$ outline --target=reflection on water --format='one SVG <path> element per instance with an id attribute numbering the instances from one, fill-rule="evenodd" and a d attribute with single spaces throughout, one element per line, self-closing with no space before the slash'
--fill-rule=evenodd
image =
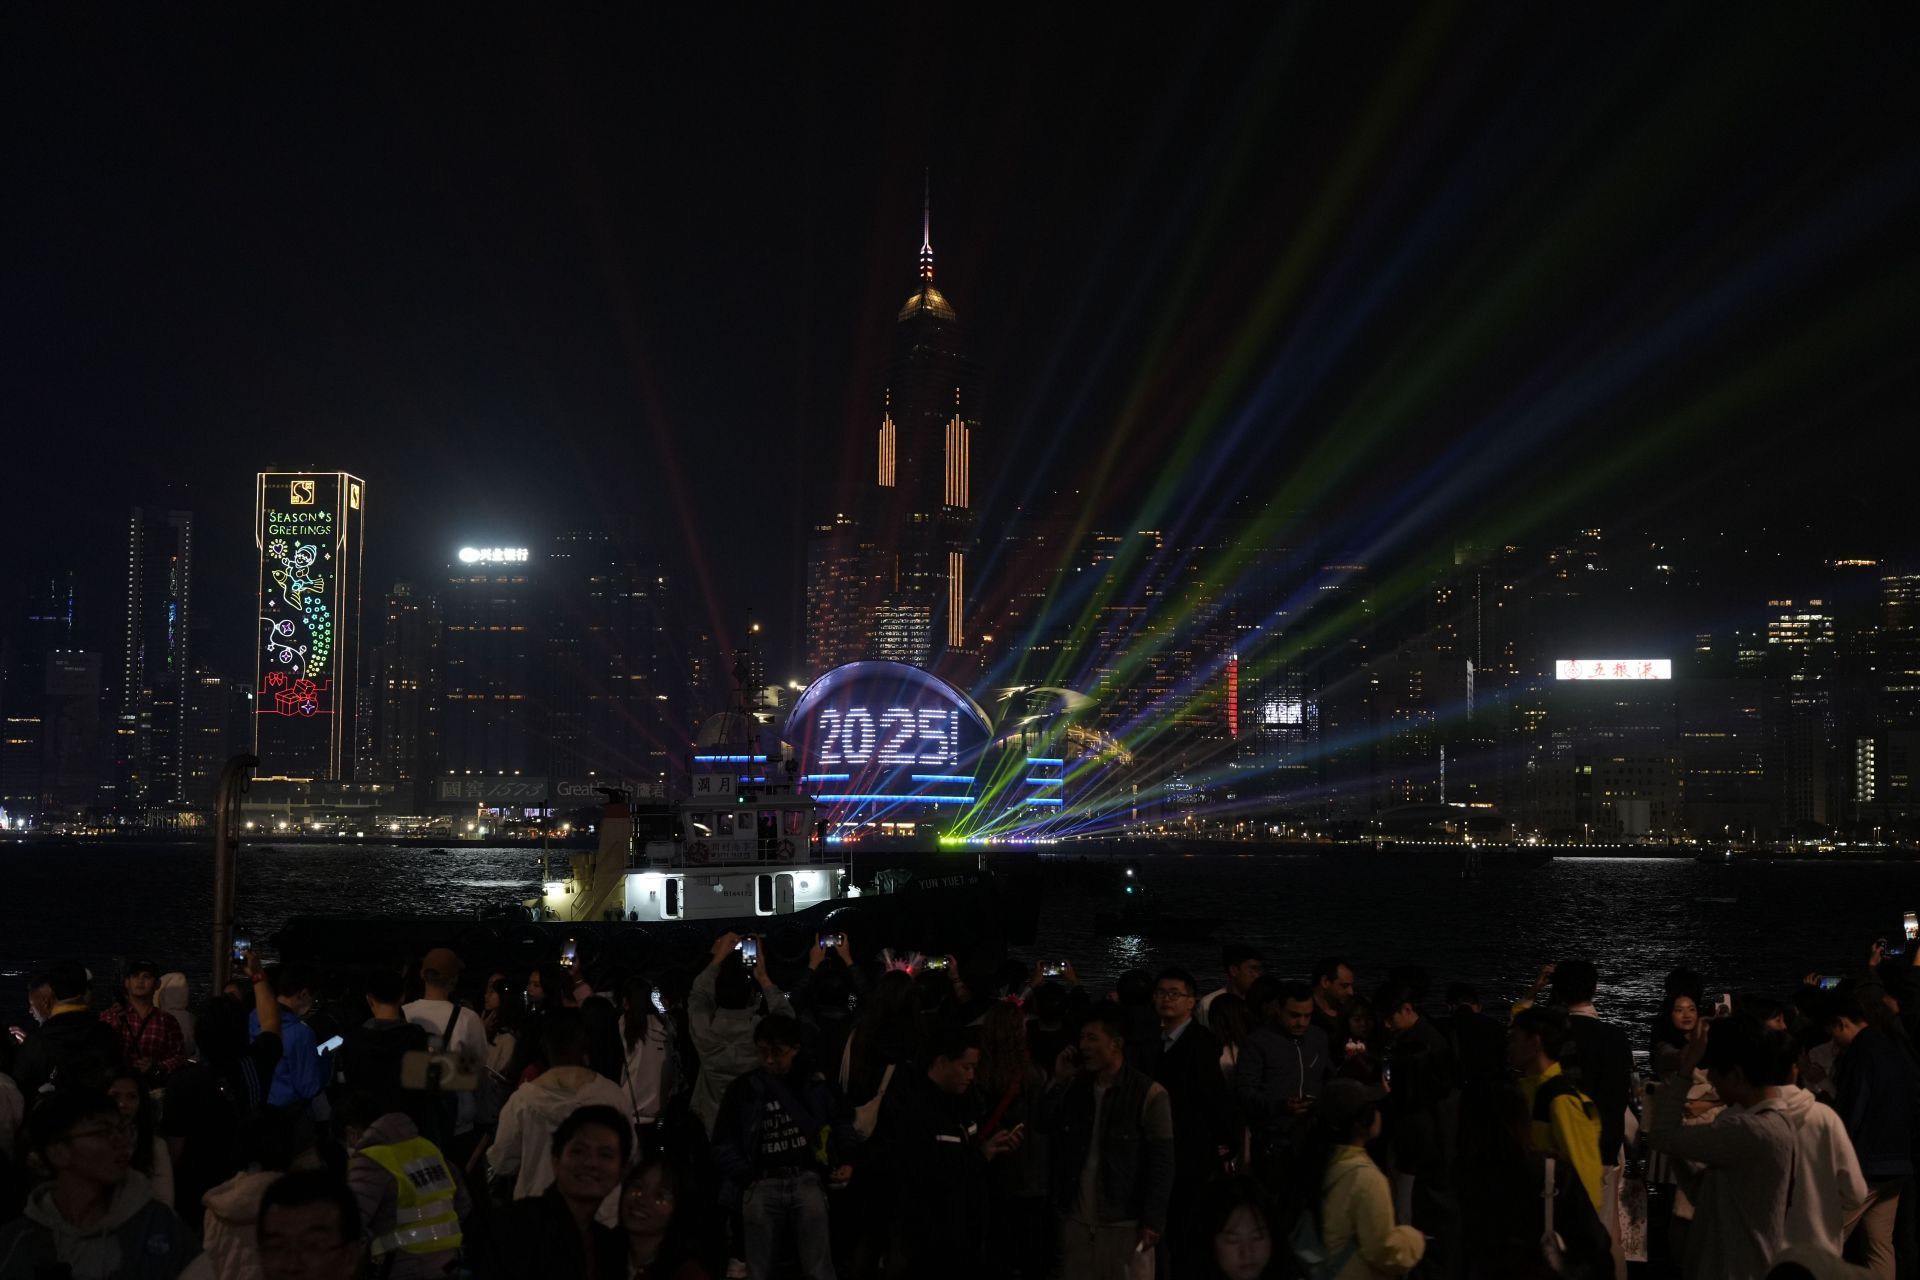
<path id="1" fill-rule="evenodd" d="M 1342 955 L 1358 965 L 1362 990 L 1371 990 L 1392 963 L 1421 964 L 1439 987 L 1452 979 L 1474 982 L 1488 999 L 1517 996 L 1546 960 L 1584 953 L 1599 961 L 1604 979 L 1602 1003 L 1621 1016 L 1652 1015 L 1666 970 L 1684 964 L 1706 974 L 1710 987 L 1788 992 L 1806 972 L 1857 969 L 1874 937 L 1898 936 L 1901 910 L 1920 905 L 1920 867 L 1905 865 L 1706 865 L 1674 860 L 1561 859 L 1535 869 L 1488 864 L 1476 878 L 1462 878 L 1457 859 L 1422 861 L 1358 852 L 1343 856 L 1143 856 L 1139 882 L 1160 909 L 1222 918 L 1212 941 L 1164 942 L 1099 934 L 1093 914 L 1120 889 L 1050 880 L 1032 958 L 1070 958 L 1088 983 L 1105 986 L 1127 968 L 1179 964 L 1194 970 L 1207 990 L 1218 984 L 1220 940 L 1245 939 L 1265 951 L 1272 972 L 1299 977 L 1322 955 Z M 0 930 L 0 1009 L 19 1009 L 21 975 L 63 956 L 83 957 L 105 972 L 136 949 L 195 974 L 206 972 L 212 852 L 206 846 L 105 844 L 61 847 L 0 846 L 7 879 L 5 928 Z M 238 887 L 239 919 L 258 937 L 268 937 L 289 915 L 319 913 L 470 914 L 537 892 L 538 850 L 462 847 L 448 851 L 349 844 L 242 851 Z"/>

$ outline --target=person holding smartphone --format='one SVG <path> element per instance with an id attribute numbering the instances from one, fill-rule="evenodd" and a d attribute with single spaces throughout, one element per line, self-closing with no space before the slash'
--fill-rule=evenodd
<path id="1" fill-rule="evenodd" d="M 758 1068 L 760 1061 L 753 1034 L 761 1018 L 770 1013 L 794 1016 L 790 1000 L 773 982 L 764 963 L 759 963 L 759 938 L 727 932 L 713 942 L 708 966 L 694 979 L 688 998 L 688 1029 L 701 1063 L 690 1106 L 712 1136 L 727 1087 L 736 1079 Z M 746 961 L 749 941 L 756 963 Z"/>

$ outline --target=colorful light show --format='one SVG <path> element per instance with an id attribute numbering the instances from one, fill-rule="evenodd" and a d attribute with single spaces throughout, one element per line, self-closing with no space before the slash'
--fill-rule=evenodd
<path id="1" fill-rule="evenodd" d="M 800 765 L 799 787 L 822 805 L 829 823 L 841 830 L 871 825 L 934 821 L 942 830 L 951 819 L 928 817 L 936 809 L 946 816 L 975 806 L 974 779 L 993 733 L 986 713 L 972 698 L 924 670 L 891 661 L 866 661 L 841 666 L 819 678 L 800 695 L 786 721 L 784 737 L 795 748 Z"/>
<path id="2" fill-rule="evenodd" d="M 364 483 L 345 473 L 300 474 L 262 473 L 257 477 L 255 543 L 259 553 L 258 604 L 259 643 L 256 651 L 255 746 L 262 774 L 327 779 L 343 778 L 353 709 Z"/>

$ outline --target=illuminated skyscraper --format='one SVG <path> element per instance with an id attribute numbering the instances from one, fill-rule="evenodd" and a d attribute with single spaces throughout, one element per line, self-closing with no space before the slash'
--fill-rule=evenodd
<path id="1" fill-rule="evenodd" d="M 345 472 L 276 472 L 257 475 L 255 541 L 259 555 L 254 740 L 260 775 L 342 781 L 351 779 L 359 651 L 365 484 Z"/>
<path id="2" fill-rule="evenodd" d="M 817 529 L 809 561 L 809 655 L 816 664 L 865 658 L 888 659 L 926 667 L 948 653 L 977 654 L 977 640 L 967 624 L 968 562 L 975 525 L 971 446 L 979 425 L 975 368 L 965 353 L 957 314 L 935 283 L 929 212 L 924 218 L 916 283 L 898 314 L 874 445 L 873 484 L 851 528 L 835 524 Z M 842 621 L 850 612 L 860 619 L 861 652 L 847 653 Z"/>
<path id="3" fill-rule="evenodd" d="M 115 773 L 118 807 L 136 815 L 156 806 L 182 805 L 187 801 L 185 768 L 191 602 L 193 516 L 185 511 L 138 506 L 129 514 L 127 590 L 121 651 L 120 700 Z"/>

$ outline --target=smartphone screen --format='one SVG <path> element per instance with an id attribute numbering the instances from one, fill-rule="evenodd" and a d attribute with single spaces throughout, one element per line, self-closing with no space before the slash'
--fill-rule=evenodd
<path id="1" fill-rule="evenodd" d="M 668 1012 L 666 1004 L 660 991 L 656 988 L 652 993 L 651 997 L 654 1008 L 660 1013 L 664 1015 Z"/>
<path id="2" fill-rule="evenodd" d="M 345 1043 L 342 1036 L 336 1035 L 316 1046 L 316 1054 L 321 1056 L 338 1049 Z"/>
<path id="3" fill-rule="evenodd" d="M 1832 990 L 1838 987 L 1842 979 L 1836 975 L 1821 975 L 1816 982 L 1819 990 Z"/>
<path id="4" fill-rule="evenodd" d="M 1903 921 L 1903 930 L 1906 938 L 1910 941 L 1920 940 L 1920 914 L 1913 911 L 1904 912 Z"/>
<path id="5" fill-rule="evenodd" d="M 1054 962 L 1050 962 L 1042 965 L 1042 975 L 1045 977 L 1056 977 L 1061 975 L 1063 971 L 1063 967 L 1060 963 Z"/>
<path id="6" fill-rule="evenodd" d="M 757 940 L 750 938 L 742 938 L 736 945 L 736 949 L 740 954 L 744 963 L 751 966 L 757 963 L 758 957 Z"/>
<path id="7" fill-rule="evenodd" d="M 562 963 L 570 964 L 575 963 L 577 956 L 577 941 L 569 938 L 564 945 L 561 954 Z"/>

